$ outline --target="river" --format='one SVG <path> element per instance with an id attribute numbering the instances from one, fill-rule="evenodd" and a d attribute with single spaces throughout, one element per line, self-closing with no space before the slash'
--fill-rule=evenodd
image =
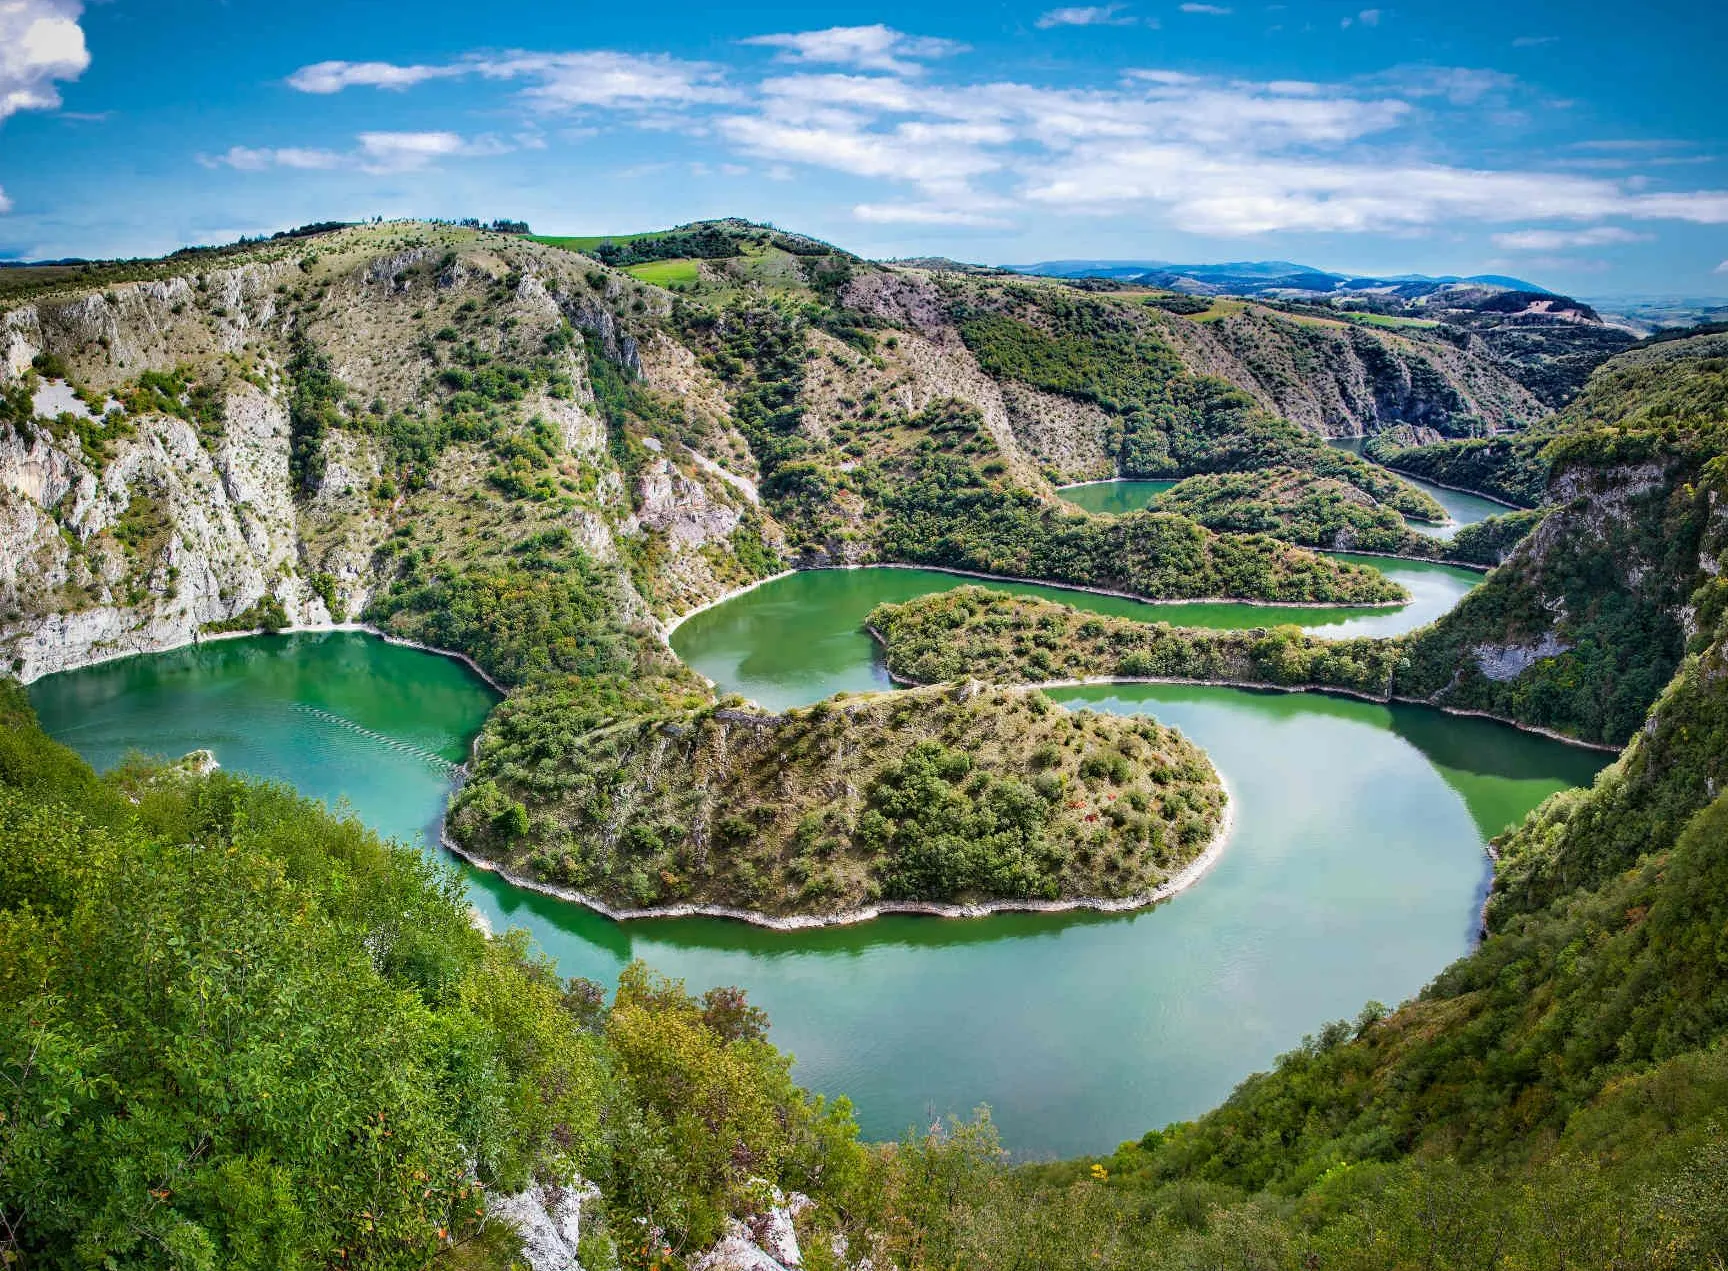
<path id="1" fill-rule="evenodd" d="M 1158 496 L 1176 484 L 1174 480 L 1147 480 L 1119 479 L 1058 487 L 1056 493 L 1066 502 L 1090 512 L 1104 514 L 1122 514 L 1154 506 Z M 1450 520 L 1441 524 L 1407 519 L 1406 523 L 1416 532 L 1439 540 L 1450 540 L 1463 527 L 1514 509 L 1476 495 L 1443 487 L 1400 473 L 1403 480 L 1435 498 L 1447 512 Z M 1360 456 L 1365 437 L 1328 438 L 1328 444 Z"/>
<path id="2" fill-rule="evenodd" d="M 471 901 L 495 928 L 525 926 L 565 973 L 609 981 L 634 957 L 700 987 L 742 984 L 774 1020 L 773 1040 L 797 1056 L 796 1076 L 815 1090 L 852 1097 L 866 1135 L 891 1138 L 934 1115 L 990 1104 L 1009 1146 L 1032 1157 L 1093 1151 L 1216 1104 L 1240 1080 L 1331 1018 L 1354 1014 L 1368 998 L 1395 1003 L 1468 948 L 1488 872 L 1482 842 L 1551 792 L 1590 779 L 1605 757 L 1478 719 L 1331 697 L 1174 686 L 1103 686 L 1055 694 L 1073 706 L 1153 713 L 1206 747 L 1233 790 L 1237 829 L 1218 866 L 1195 887 L 1155 909 L 1131 915 L 1005 915 L 973 921 L 890 918 L 852 928 L 785 933 L 702 919 L 620 924 L 466 869 Z M 47 729 L 105 767 L 134 746 L 169 755 L 207 745 L 226 767 L 291 781 L 309 795 L 346 803 L 379 831 L 431 843 L 450 774 L 495 696 L 459 663 L 352 632 L 231 640 L 47 677 L 29 690 Z M 780 707 L 883 683 L 871 642 L 848 623 L 883 597 L 958 585 L 954 575 L 878 570 L 799 576 L 788 627 L 788 593 L 773 583 L 698 616 L 676 633 L 677 650 L 728 690 Z M 1239 605 L 1239 621 L 1262 620 L 1267 611 Z M 1085 596 L 1087 606 L 1135 603 Z M 755 630 L 753 652 L 737 642 Z"/>
<path id="3" fill-rule="evenodd" d="M 1156 497 L 1178 483 L 1174 480 L 1148 480 L 1118 479 L 1058 487 L 1056 493 L 1067 503 L 1092 513 L 1118 515 L 1150 507 L 1156 502 Z"/>
<path id="4" fill-rule="evenodd" d="M 1443 540 L 1450 540 L 1465 526 L 1479 522 L 1490 516 L 1508 513 L 1514 509 L 1477 495 L 1436 485 L 1406 474 L 1398 473 L 1402 480 L 1433 497 L 1448 512 L 1449 522 L 1437 525 L 1432 523 L 1407 519 L 1407 524 L 1417 533 Z M 1361 456 L 1366 437 L 1328 438 L 1329 444 Z"/>

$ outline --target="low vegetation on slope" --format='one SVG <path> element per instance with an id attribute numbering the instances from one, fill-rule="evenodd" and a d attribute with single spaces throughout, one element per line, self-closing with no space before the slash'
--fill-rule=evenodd
<path id="1" fill-rule="evenodd" d="M 883 491 L 889 515 L 881 535 L 883 557 L 892 560 L 1108 589 L 1146 598 L 1231 598 L 1351 604 L 1388 604 L 1408 598 L 1403 587 L 1369 566 L 1321 557 L 1262 534 L 1215 534 L 1188 517 L 1150 510 L 1110 518 L 1078 513 L 984 477 L 967 464 L 936 460 L 921 467 L 906 484 Z"/>
<path id="2" fill-rule="evenodd" d="M 1461 527 L 1443 547 L 1445 559 L 1464 563 L 1492 566 L 1503 563 L 1521 541 L 1536 529 L 1546 514 L 1542 509 L 1531 509 L 1492 515 L 1472 524 Z"/>
<path id="3" fill-rule="evenodd" d="M 1387 698 L 1403 651 L 1403 641 L 1371 638 L 1326 641 L 1290 626 L 1242 630 L 1187 628 L 1095 614 L 1048 601 L 970 587 L 876 607 L 867 622 L 883 645 L 888 670 L 907 681 L 929 684 L 975 678 L 995 683 L 1042 683 L 1070 679 L 1164 679 L 1329 688 Z"/>
<path id="4" fill-rule="evenodd" d="M 711 348 L 705 359 L 726 380 L 737 419 L 759 468 L 763 498 L 804 562 L 818 564 L 880 560 L 935 565 L 1114 589 L 1150 598 L 1215 596 L 1368 604 L 1402 598 L 1402 590 L 1373 571 L 1321 558 L 1263 535 L 1216 535 L 1188 518 L 1147 514 L 1115 523 L 1074 514 L 1024 472 L 1024 459 L 1009 450 L 973 403 L 943 397 L 914 412 L 899 408 L 874 389 L 852 416 L 812 428 L 802 404 L 812 361 L 805 356 L 815 332 L 830 328 L 868 342 L 869 332 L 835 326 L 834 315 L 808 309 L 739 306 L 708 315 L 685 314 L 686 338 Z M 1391 486 L 1399 482 L 1346 455 L 1369 479 Z"/>
<path id="5" fill-rule="evenodd" d="M 1205 755 L 1173 731 L 1153 722 L 1066 711 L 1033 692 L 961 687 L 833 700 L 779 717 L 729 707 L 574 721 L 550 749 L 536 711 L 503 707 L 481 738 L 471 779 L 453 805 L 450 829 L 464 848 L 624 908 L 691 902 L 735 906 L 771 915 L 843 913 L 881 900 L 975 902 L 1133 896 L 1152 890 L 1203 850 L 1219 826 L 1224 796 Z"/>
<path id="6" fill-rule="evenodd" d="M 0 746 L 0 917 L 0 1066 L 10 1090 L 0 1137 L 0 1249 L 21 1266 L 105 1261 L 160 1268 L 512 1266 L 517 1236 L 494 1216 L 497 1194 L 530 1180 L 595 1179 L 602 1195 L 584 1211 L 582 1265 L 598 1270 L 695 1264 L 731 1217 L 760 1213 L 768 1182 L 815 1200 L 795 1221 L 810 1268 L 1088 1266 L 1130 1271 L 1239 1265 L 1283 1271 L 1572 1266 L 1690 1271 L 1728 1258 L 1728 1079 L 1719 978 L 1728 795 L 1713 795 L 1723 696 L 1718 642 L 1657 712 L 1670 781 L 1661 816 L 1643 819 L 1640 862 L 1588 889 L 1506 909 L 1488 940 L 1409 1006 L 1328 1026 L 1203 1119 L 1151 1132 L 1102 1158 L 1010 1169 L 987 1120 L 934 1128 L 888 1148 L 858 1145 L 845 1103 L 825 1105 L 794 1088 L 759 1015 L 733 990 L 696 997 L 633 966 L 608 1009 L 597 984 L 560 980 L 513 937 L 489 939 L 472 928 L 456 889 L 422 859 L 281 790 L 228 777 L 130 767 L 106 781 L 35 730 L 18 690 L 6 688 Z M 1607 785 L 1553 802 L 1503 846 L 1513 856 L 1557 840 L 1588 855 L 1614 827 Z"/>
<path id="7" fill-rule="evenodd" d="M 1091 402 L 1113 416 L 1116 470 L 1130 477 L 1180 476 L 1203 472 L 1253 472 L 1272 467 L 1291 467 L 1344 481 L 1397 512 L 1432 521 L 1444 520 L 1444 512 L 1430 496 L 1351 454 L 1326 445 L 1321 437 L 1259 408 L 1250 395 L 1218 379 L 1192 373 L 1143 308 L 1075 294 L 1053 287 L 1010 284 L 957 305 L 959 332 L 980 362 L 992 374 Z"/>

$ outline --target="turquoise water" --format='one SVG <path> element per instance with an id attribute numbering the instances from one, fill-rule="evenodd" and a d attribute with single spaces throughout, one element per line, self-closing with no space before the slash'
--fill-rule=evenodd
<path id="1" fill-rule="evenodd" d="M 1503 514 L 1513 510 L 1496 502 L 1466 492 L 1445 488 L 1402 473 L 1397 473 L 1403 480 L 1433 497 L 1449 513 L 1450 523 L 1442 525 L 1407 519 L 1407 524 L 1418 533 L 1441 540 L 1451 540 L 1463 526 L 1476 523 L 1490 516 Z M 1365 439 L 1361 437 L 1328 438 L 1331 445 L 1360 456 Z"/>
<path id="2" fill-rule="evenodd" d="M 1152 713 L 1204 745 L 1230 786 L 1237 829 L 1217 866 L 1196 886 L 1155 909 L 1131 915 L 1005 915 L 974 921 L 896 918 L 845 928 L 783 934 L 711 919 L 617 924 L 468 869 L 469 898 L 496 928 L 524 926 L 567 974 L 609 981 L 635 956 L 698 987 L 739 983 L 772 1015 L 774 1041 L 797 1055 L 796 1076 L 815 1089 L 852 1096 L 866 1134 L 889 1138 L 932 1115 L 990 1104 L 1010 1146 L 1032 1156 L 1093 1151 L 1216 1104 L 1236 1082 L 1330 1018 L 1354 1014 L 1366 999 L 1402 999 L 1469 946 L 1488 870 L 1482 842 L 1550 792 L 1589 779 L 1604 757 L 1480 720 L 1334 698 L 1174 686 L 1107 686 L 1057 694 L 1074 707 Z M 208 745 L 226 767 L 291 781 L 313 796 L 343 802 L 380 831 L 430 843 L 450 777 L 494 695 L 457 662 L 348 633 L 243 639 L 47 677 L 30 690 L 47 729 L 104 767 L 134 747 L 171 755 Z M 797 682 L 799 700 L 816 700 L 869 674 L 856 657 L 799 629 L 780 641 L 769 626 L 762 637 L 776 683 Z M 762 695 L 747 657 L 720 687 Z M 698 665 L 711 665 L 697 626 L 679 644 Z"/>
<path id="3" fill-rule="evenodd" d="M 1409 590 L 1412 602 L 1399 608 L 1313 608 L 1251 605 L 1239 603 L 1158 604 L 1055 587 L 979 580 L 936 571 L 877 567 L 852 570 L 816 570 L 793 573 L 692 617 L 674 632 L 672 645 L 683 659 L 717 683 L 730 685 L 769 710 L 805 704 L 840 691 L 871 691 L 891 687 L 876 646 L 864 628 L 865 617 L 879 603 L 900 601 L 969 584 L 1047 599 L 1105 614 L 1190 626 L 1241 628 L 1293 623 L 1328 638 L 1400 634 L 1438 618 L 1481 580 L 1481 574 L 1451 566 L 1362 556 L 1349 558 L 1382 570 Z"/>
<path id="4" fill-rule="evenodd" d="M 1065 502 L 1092 513 L 1118 515 L 1153 506 L 1158 496 L 1177 484 L 1175 480 L 1139 480 L 1120 479 L 1059 487 L 1055 491 Z"/>

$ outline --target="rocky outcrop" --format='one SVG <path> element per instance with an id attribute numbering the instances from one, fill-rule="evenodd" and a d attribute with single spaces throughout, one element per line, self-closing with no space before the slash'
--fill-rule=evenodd
<path id="1" fill-rule="evenodd" d="M 287 417 L 281 403 L 248 384 L 229 394 L 222 440 L 212 448 L 184 419 L 148 415 L 135 421 L 133 436 L 115 439 L 106 462 L 82 453 L 74 436 L 56 443 L 43 432 L 28 440 L 14 430 L 0 440 L 0 560 L 0 598 L 9 612 L 0 625 L 0 655 L 23 680 L 119 654 L 162 650 L 193 640 L 207 624 L 228 621 L 267 594 L 277 597 L 293 623 L 319 623 L 332 616 L 297 574 L 298 518 L 289 487 Z"/>
<path id="2" fill-rule="evenodd" d="M 691 548 L 726 540 L 740 523 L 741 515 L 731 504 L 711 499 L 706 483 L 682 473 L 668 457 L 661 456 L 650 463 L 637 480 L 637 520 L 644 527 L 660 531 L 678 548 Z"/>
<path id="3" fill-rule="evenodd" d="M 500 1220 L 514 1225 L 522 1241 L 522 1255 L 530 1271 L 579 1271 L 578 1254 L 584 1207 L 600 1200 L 599 1189 L 578 1177 L 567 1184 L 537 1183 L 519 1193 L 491 1199 L 488 1205 L 487 1221 Z"/>
<path id="4" fill-rule="evenodd" d="M 844 305 L 895 325 L 909 327 L 931 336 L 950 325 L 947 301 L 931 277 L 922 271 L 906 270 L 882 270 L 860 275 L 849 281 L 840 293 Z"/>
<path id="5" fill-rule="evenodd" d="M 1492 429 L 1516 428 L 1541 418 L 1548 408 L 1467 336 L 1464 346 L 1410 332 L 1368 330 L 1339 320 L 1298 320 L 1250 304 L 1221 318 L 1200 322 L 1170 314 L 1161 320 L 1161 328 L 1193 369 L 1223 378 L 1254 395 L 1266 408 L 1327 436 L 1355 436 L 1406 423 L 1450 436 L 1470 434 L 1482 426 Z"/>
<path id="6" fill-rule="evenodd" d="M 718 1244 L 691 1263 L 692 1271 L 795 1271 L 803 1266 L 803 1259 L 795 1227 L 795 1220 L 815 1204 L 799 1192 L 786 1197 L 776 1188 L 771 1188 L 771 1203 L 763 1212 L 742 1220 L 730 1220 L 726 1234 Z"/>
<path id="7" fill-rule="evenodd" d="M 1472 651 L 1477 667 L 1485 677 L 1496 682 L 1504 683 L 1515 679 L 1539 660 L 1555 657 L 1567 651 L 1571 646 L 1550 630 L 1532 645 L 1499 646 L 1486 644 L 1475 647 Z"/>

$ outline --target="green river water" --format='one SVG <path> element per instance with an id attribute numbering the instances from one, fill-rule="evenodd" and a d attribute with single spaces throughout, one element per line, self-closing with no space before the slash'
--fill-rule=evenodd
<path id="1" fill-rule="evenodd" d="M 1447 511 L 1451 522 L 1440 525 L 1418 521 L 1406 521 L 1410 528 L 1421 534 L 1443 540 L 1450 540 L 1464 526 L 1476 523 L 1492 515 L 1504 514 L 1514 509 L 1477 495 L 1436 485 L 1402 473 L 1397 473 L 1403 480 L 1430 495 Z M 1329 438 L 1329 444 L 1360 456 L 1366 439 L 1362 437 Z"/>
<path id="2" fill-rule="evenodd" d="M 1354 1014 L 1368 998 L 1396 1002 L 1469 947 L 1488 872 L 1482 842 L 1554 790 L 1589 780 L 1605 758 L 1485 721 L 1339 698 L 1176 686 L 1103 686 L 1055 694 L 1075 707 L 1153 713 L 1205 747 L 1231 787 L 1237 828 L 1221 860 L 1199 884 L 1158 908 L 1131 915 L 1003 915 L 971 922 L 897 917 L 847 928 L 781 934 L 714 919 L 613 924 L 579 908 L 465 869 L 472 902 L 494 927 L 525 926 L 565 973 L 609 980 L 634 956 L 699 988 L 740 983 L 773 1017 L 773 1040 L 796 1055 L 798 1079 L 823 1092 L 851 1096 L 866 1134 L 891 1137 L 932 1115 L 990 1105 L 1010 1147 L 1032 1156 L 1093 1151 L 1216 1104 L 1240 1080 L 1331 1018 Z M 495 696 L 457 662 L 353 633 L 237 639 L 45 677 L 30 692 L 46 728 L 103 767 L 133 748 L 174 756 L 207 745 L 227 768 L 288 780 L 400 838 L 431 843 L 450 778 Z M 877 602 L 965 582 L 925 571 L 865 570 L 791 576 L 695 617 L 676 632 L 674 647 L 721 686 L 774 706 L 814 701 L 835 691 L 881 686 L 873 647 L 855 624 Z M 1261 625 L 1270 611 L 1244 606 L 1177 606 L 1185 620 Z M 1135 603 L 1058 592 L 1091 608 Z M 1473 575 L 1439 574 L 1461 590 Z"/>
<path id="3" fill-rule="evenodd" d="M 1060 487 L 1055 491 L 1065 502 L 1093 513 L 1119 515 L 1152 506 L 1158 495 L 1176 485 L 1175 480 L 1141 480 L 1120 479 Z"/>
<path id="4" fill-rule="evenodd" d="M 1158 496 L 1176 484 L 1174 480 L 1143 480 L 1120 479 L 1060 487 L 1055 491 L 1066 502 L 1093 513 L 1118 515 L 1154 506 Z M 1462 527 L 1513 509 L 1476 495 L 1435 485 L 1404 474 L 1398 474 L 1407 482 L 1435 498 L 1448 513 L 1451 520 L 1443 525 L 1411 520 L 1406 522 L 1415 532 L 1437 539 L 1450 540 Z M 1330 445 L 1360 455 L 1365 439 L 1361 437 L 1328 438 Z"/>

